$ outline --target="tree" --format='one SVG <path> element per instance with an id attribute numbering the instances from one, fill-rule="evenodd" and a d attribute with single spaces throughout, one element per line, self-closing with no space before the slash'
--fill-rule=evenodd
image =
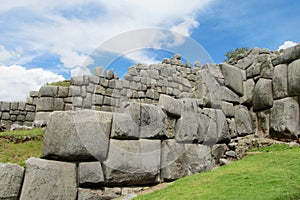
<path id="1" fill-rule="evenodd" d="M 247 47 L 243 47 L 241 48 L 237 48 L 233 51 L 234 50 L 230 50 L 224 55 L 228 58 L 224 61 L 228 61 L 232 59 L 233 59 L 234 62 L 238 61 L 237 60 L 238 55 L 241 54 L 247 53 L 249 50 L 249 48 Z"/>

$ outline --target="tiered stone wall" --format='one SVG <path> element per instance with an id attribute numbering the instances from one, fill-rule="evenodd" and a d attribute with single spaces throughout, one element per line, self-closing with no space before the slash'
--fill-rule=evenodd
<path id="1" fill-rule="evenodd" d="M 182 177 L 211 169 L 220 162 L 221 157 L 237 157 L 239 152 L 231 141 L 254 134 L 259 138 L 270 137 L 283 140 L 296 140 L 299 136 L 300 56 L 300 44 L 281 52 L 255 48 L 246 54 L 238 56 L 237 60 L 232 60 L 228 63 L 199 65 L 192 67 L 188 64 L 183 65 L 180 56 L 176 55 L 171 59 L 164 59 L 162 63 L 148 66 L 139 64 L 128 69 L 128 73 L 121 80 L 110 70 L 105 73 L 103 68 L 95 68 L 94 76 L 72 77 L 72 86 L 68 88 L 44 85 L 36 95 L 31 95 L 36 106 L 36 121 L 46 121 L 47 127 L 45 133 L 43 159 L 34 158 L 28 159 L 25 174 L 24 169 L 13 165 L 0 165 L 1 170 L 7 174 L 0 178 L 9 188 L 4 187 L 0 192 L 0 197 L 18 197 L 21 188 L 20 199 L 85 199 L 98 198 L 107 199 L 120 196 L 127 187 L 154 184 L 165 181 L 175 180 Z"/>

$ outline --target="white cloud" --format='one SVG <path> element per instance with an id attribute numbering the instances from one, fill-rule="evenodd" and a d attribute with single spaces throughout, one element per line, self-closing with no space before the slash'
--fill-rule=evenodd
<path id="1" fill-rule="evenodd" d="M 292 41 L 286 41 L 281 45 L 279 46 L 278 51 L 282 49 L 284 49 L 295 46 L 298 44 Z"/>
<path id="2" fill-rule="evenodd" d="M 25 101 L 28 96 L 31 90 L 38 90 L 43 84 L 48 83 L 64 80 L 64 77 L 45 70 L 41 68 L 27 69 L 21 66 L 17 65 L 10 66 L 0 66 L 0 101 Z"/>
<path id="3" fill-rule="evenodd" d="M 196 21 L 197 13 L 210 4 L 214 0 L 200 0 L 188 2 L 184 0 L 166 0 L 162 1 L 158 0 L 131 0 L 127 1 L 119 0 L 110 1 L 102 0 L 90 0 L 86 1 L 82 0 L 68 1 L 47 1 L 29 0 L 25 3 L 17 0 L 13 0 L 2 4 L 0 9 L 0 13 L 8 13 L 14 9 L 19 8 L 24 12 L 28 12 L 28 18 L 12 21 L 10 26 L 16 27 L 13 33 L 7 32 L 4 37 L 12 34 L 22 47 L 28 51 L 34 50 L 37 52 L 48 52 L 58 54 L 64 66 L 69 68 L 81 65 L 84 59 L 93 49 L 106 40 L 120 33 L 136 29 L 148 27 L 160 27 L 172 29 L 189 37 L 192 29 L 199 25 Z M 159 41 L 159 35 L 152 39 L 146 38 L 142 38 L 145 45 L 151 42 Z M 182 43 L 180 36 L 173 44 L 178 44 Z"/>

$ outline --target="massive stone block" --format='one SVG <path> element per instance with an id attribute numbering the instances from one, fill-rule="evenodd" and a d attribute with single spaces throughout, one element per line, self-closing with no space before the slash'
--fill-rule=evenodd
<path id="1" fill-rule="evenodd" d="M 133 120 L 133 119 L 130 114 L 126 113 L 113 113 L 113 118 L 111 136 L 113 138 L 128 138 L 126 139 L 135 138 L 135 139 L 139 138 L 139 124 Z"/>
<path id="2" fill-rule="evenodd" d="M 272 107 L 273 103 L 272 81 L 272 80 L 260 78 L 256 84 L 254 88 L 253 103 L 253 111 L 255 112 L 259 111 L 266 110 Z"/>
<path id="3" fill-rule="evenodd" d="M 153 105 L 145 104 L 141 104 L 140 121 L 140 130 L 139 137 L 142 138 L 157 138 L 167 136 L 165 130 L 165 122 L 166 116 L 165 114 L 160 107 Z"/>
<path id="4" fill-rule="evenodd" d="M 22 186 L 24 173 L 24 168 L 18 165 L 9 163 L 0 163 L 0 199 L 9 200 L 18 200 L 19 196 L 19 193 Z"/>
<path id="5" fill-rule="evenodd" d="M 198 114 L 199 128 L 198 127 L 199 142 L 208 145 L 213 145 L 217 143 L 223 143 L 223 142 L 227 143 L 230 141 L 230 137 L 228 125 L 226 121 L 226 118 L 222 110 L 217 109 L 213 109 L 205 108 L 200 111 L 202 112 Z"/>
<path id="6" fill-rule="evenodd" d="M 54 109 L 54 98 L 52 97 L 42 97 L 38 99 L 37 104 L 37 111 L 53 111 Z"/>
<path id="7" fill-rule="evenodd" d="M 249 112 L 246 107 L 242 106 L 238 106 L 236 109 L 235 114 L 235 121 L 237 133 L 240 136 L 244 136 L 249 134 L 253 134 L 254 133 L 252 125 L 252 121 Z"/>
<path id="8" fill-rule="evenodd" d="M 245 105 L 252 106 L 253 102 L 253 94 L 255 83 L 253 79 L 248 79 L 248 80 L 243 82 L 244 91 L 244 95 L 240 98 L 241 104 Z"/>
<path id="9" fill-rule="evenodd" d="M 103 164 L 103 169 L 107 186 L 108 185 L 116 186 L 131 185 L 138 185 L 158 183 L 160 178 L 161 146 L 160 140 L 147 140 L 143 139 L 137 140 L 117 140 L 111 139 L 110 147 L 107 160 Z"/>
<path id="10" fill-rule="evenodd" d="M 290 64 L 288 66 L 288 92 L 290 96 L 300 96 L 300 59 L 296 60 Z"/>
<path id="11" fill-rule="evenodd" d="M 39 91 L 39 97 L 56 97 L 58 93 L 58 88 L 57 86 L 45 85 L 46 86 L 42 86 Z"/>
<path id="12" fill-rule="evenodd" d="M 187 144 L 177 143 L 176 140 L 164 140 L 162 144 L 162 161 L 161 168 L 162 166 L 161 175 L 162 180 L 175 180 L 182 177 L 209 170 L 213 168 L 215 164 L 213 160 L 211 152 L 211 148 L 208 146 L 196 144 Z"/>
<path id="13" fill-rule="evenodd" d="M 109 143 L 112 115 L 111 113 L 88 110 L 83 110 L 79 111 L 72 111 L 54 112 L 50 115 L 46 131 L 45 130 L 44 142 L 43 157 L 69 161 L 75 161 L 98 160 L 102 161 L 106 160 Z"/>
<path id="14" fill-rule="evenodd" d="M 70 163 L 54 161 L 45 160 L 36 158 L 31 158 L 26 161 L 27 169 L 26 167 L 25 177 L 21 194 L 20 200 L 26 200 L 30 199 L 34 200 L 62 199 L 66 199 L 75 200 L 77 195 L 76 164 L 74 163 Z"/>
<path id="15" fill-rule="evenodd" d="M 192 143 L 193 141 L 197 141 L 199 140 L 198 131 L 198 119 L 197 117 L 198 107 L 196 99 L 182 99 L 180 100 L 181 104 L 181 116 L 178 120 L 176 124 L 176 129 L 175 138 L 177 142 Z"/>
<path id="16" fill-rule="evenodd" d="M 293 98 L 289 97 L 284 99 L 276 100 L 274 101 L 274 105 L 272 109 L 271 108 L 270 123 L 270 135 L 273 137 L 281 139 L 296 139 L 299 133 L 299 105 L 296 99 L 297 98 Z"/>
<path id="17" fill-rule="evenodd" d="M 225 86 L 227 86 L 239 95 L 242 96 L 244 92 L 243 91 L 243 78 L 241 70 L 238 68 L 225 63 L 221 64 L 221 69 L 224 76 L 224 82 Z"/>
<path id="18" fill-rule="evenodd" d="M 299 45 L 285 49 L 283 53 L 279 56 L 273 59 L 272 62 L 274 66 L 278 65 L 279 64 L 286 64 L 291 62 L 295 60 L 300 58 L 300 45 L 298 44 Z"/>
<path id="19" fill-rule="evenodd" d="M 288 96 L 288 72 L 287 65 L 283 64 L 279 65 L 278 65 L 275 67 L 272 81 L 273 87 L 273 95 L 274 99 L 276 99 L 283 98 Z"/>
<path id="20" fill-rule="evenodd" d="M 177 100 L 167 95 L 163 94 L 161 94 L 159 100 L 159 104 L 162 108 L 162 109 L 166 111 L 167 114 L 173 117 L 178 118 L 181 116 L 181 103 Z"/>
<path id="21" fill-rule="evenodd" d="M 79 186 L 84 187 L 89 187 L 87 186 L 94 187 L 98 187 L 102 186 L 104 182 L 104 178 L 101 163 L 99 162 L 82 162 L 84 163 L 79 163 L 78 168 L 78 176 Z"/>

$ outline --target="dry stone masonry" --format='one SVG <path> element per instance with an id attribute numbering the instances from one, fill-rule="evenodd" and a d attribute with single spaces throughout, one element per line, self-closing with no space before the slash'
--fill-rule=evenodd
<path id="1" fill-rule="evenodd" d="M 0 118 L 2 123 L 8 126 L 15 124 L 30 126 L 46 126 L 42 158 L 30 158 L 26 163 L 26 169 L 14 164 L 0 164 L 0 199 L 109 199 L 116 198 L 130 190 L 128 187 L 136 187 L 155 184 L 166 181 L 172 181 L 182 177 L 209 170 L 219 164 L 228 163 L 224 157 L 231 158 L 240 157 L 244 150 L 235 143 L 241 139 L 246 140 L 252 136 L 259 138 L 273 138 L 286 141 L 296 140 L 299 136 L 300 68 L 300 44 L 280 52 L 254 48 L 248 53 L 239 55 L 236 61 L 231 60 L 227 63 L 217 64 L 206 64 L 202 66 L 197 62 L 193 68 L 189 63 L 183 64 L 179 54 L 170 59 L 164 59 L 162 63 L 150 65 L 138 64 L 129 68 L 121 80 L 112 70 L 105 71 L 101 66 L 94 69 L 94 75 L 72 78 L 70 87 L 44 86 L 37 92 L 31 92 L 27 102 L 0 102 Z M 252 146 L 256 145 L 257 140 L 249 140 Z"/>

